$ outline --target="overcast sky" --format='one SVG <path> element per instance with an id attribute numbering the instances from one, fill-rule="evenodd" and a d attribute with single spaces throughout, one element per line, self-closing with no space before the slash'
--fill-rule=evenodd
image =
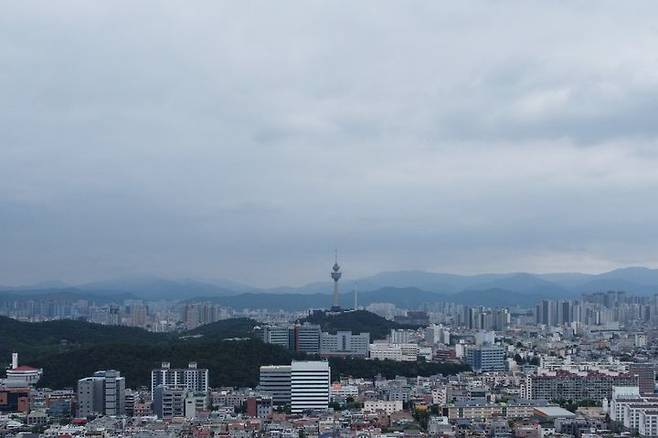
<path id="1" fill-rule="evenodd" d="M 348 279 L 387 270 L 418 269 L 444 272 L 567 271 L 597 272 L 628 265 L 658 266 L 658 2 L 644 2 L 352 1 L 38 2 L 4 0 L 0 17 L 0 284 L 21 284 L 46 280 L 74 282 L 143 274 L 199 278 L 227 278 L 260 286 L 326 281 L 336 246 Z"/>

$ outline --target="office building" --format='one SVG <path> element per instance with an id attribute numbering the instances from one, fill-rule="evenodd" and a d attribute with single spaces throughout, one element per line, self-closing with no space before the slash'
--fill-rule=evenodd
<path id="1" fill-rule="evenodd" d="M 505 371 L 505 350 L 502 346 L 490 345 L 481 345 L 479 346 L 467 346 L 465 349 L 465 354 L 464 358 L 467 365 L 468 365 L 476 372 L 484 372 Z"/>
<path id="2" fill-rule="evenodd" d="M 83 378 L 78 381 L 78 417 L 86 417 L 92 415 L 99 415 L 116 416 L 125 414 L 125 378 L 120 376 L 119 372 L 115 370 L 107 370 L 105 371 L 98 371 L 91 377 Z"/>
<path id="3" fill-rule="evenodd" d="M 428 361 L 432 360 L 432 347 L 419 347 L 419 345 L 415 343 L 392 344 L 384 343 L 374 343 L 369 345 L 369 358 L 375 360 L 388 360 L 408 362 L 413 362 L 417 361 L 419 356 L 421 356 Z"/>
<path id="4" fill-rule="evenodd" d="M 374 343 L 369 346 L 369 355 L 370 359 L 377 360 L 409 361 L 414 361 L 417 359 L 416 356 L 412 357 L 403 357 L 402 350 L 400 344 Z"/>
<path id="5" fill-rule="evenodd" d="M 281 346 L 287 349 L 291 349 L 291 329 L 287 326 L 265 326 L 263 330 L 263 341 L 267 343 Z"/>
<path id="6" fill-rule="evenodd" d="M 164 385 L 161 384 L 156 386 L 152 394 L 153 400 L 153 412 L 160 418 L 164 418 L 181 417 L 185 416 L 186 398 L 191 391 L 187 386 L 182 384 Z"/>
<path id="7" fill-rule="evenodd" d="M 310 410 L 327 410 L 330 398 L 330 392 L 331 374 L 328 362 L 324 361 L 293 361 L 291 365 L 291 411 L 294 413 L 299 413 Z"/>
<path id="8" fill-rule="evenodd" d="M 354 334 L 350 331 L 339 331 L 335 334 L 321 332 L 320 356 L 324 357 L 339 356 L 347 357 L 349 356 L 358 357 L 368 357 L 368 349 L 370 341 L 370 337 L 369 333 Z"/>
<path id="9" fill-rule="evenodd" d="M 160 385 L 176 387 L 183 386 L 194 392 L 208 392 L 209 373 L 208 369 L 199 369 L 196 362 L 190 362 L 188 368 L 176 369 L 171 368 L 169 362 L 163 362 L 161 368 L 152 370 L 151 375 L 151 390 L 153 394 L 156 387 Z"/>
<path id="10" fill-rule="evenodd" d="M 295 325 L 293 328 L 293 343 L 295 351 L 300 352 L 314 354 L 319 354 L 320 348 L 321 327 L 317 325 L 305 323 L 301 325 Z"/>
<path id="11" fill-rule="evenodd" d="M 260 366 L 260 376 L 258 389 L 268 394 L 272 399 L 273 405 L 284 405 L 290 403 L 291 379 L 291 365 L 274 365 L 272 366 Z"/>

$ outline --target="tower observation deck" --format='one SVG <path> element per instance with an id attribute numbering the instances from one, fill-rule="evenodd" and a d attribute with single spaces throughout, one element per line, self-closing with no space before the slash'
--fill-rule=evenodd
<path id="1" fill-rule="evenodd" d="M 340 310 L 339 299 L 339 295 L 338 282 L 342 276 L 342 272 L 340 270 L 340 266 L 337 262 L 337 252 L 336 250 L 335 262 L 332 268 L 332 272 L 330 274 L 334 282 L 333 297 L 332 306 L 332 310 Z"/>

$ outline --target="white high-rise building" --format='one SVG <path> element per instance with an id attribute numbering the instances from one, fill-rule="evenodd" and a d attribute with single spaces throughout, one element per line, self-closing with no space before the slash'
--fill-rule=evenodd
<path id="1" fill-rule="evenodd" d="M 327 410 L 330 398 L 330 392 L 331 374 L 328 362 L 324 361 L 293 361 L 291 365 L 291 412 L 298 413 L 309 410 Z"/>

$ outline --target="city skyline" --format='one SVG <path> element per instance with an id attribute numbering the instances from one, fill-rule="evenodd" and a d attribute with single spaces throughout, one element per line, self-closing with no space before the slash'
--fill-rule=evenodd
<path id="1" fill-rule="evenodd" d="M 179 1 L 8 0 L 0 13 L 0 418 L 1 438 L 433 438 L 658 438 L 658 182 L 658 34 L 656 1 L 452 2 L 371 0 Z"/>

